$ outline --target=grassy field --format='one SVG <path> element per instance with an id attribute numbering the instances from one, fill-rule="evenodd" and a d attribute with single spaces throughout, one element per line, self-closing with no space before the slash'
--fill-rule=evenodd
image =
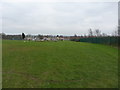
<path id="1" fill-rule="evenodd" d="M 118 71 L 117 73 L 118 67 L 118 59 L 117 61 L 118 56 L 118 52 L 117 48 L 110 47 L 110 46 L 94 44 L 78 42 L 67 41 L 51 42 L 32 42 L 14 41 L 10 41 L 4 40 L 2 44 L 3 45 L 2 49 L 3 49 L 2 53 L 3 75 L 2 73 L 3 79 L 3 88 L 113 88 L 118 87 Z"/>

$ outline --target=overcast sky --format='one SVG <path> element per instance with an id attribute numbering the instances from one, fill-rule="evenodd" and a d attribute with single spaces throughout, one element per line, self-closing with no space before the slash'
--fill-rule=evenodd
<path id="1" fill-rule="evenodd" d="M 118 3 L 116 2 L 88 2 L 85 0 L 87 2 L 78 2 L 74 1 L 70 2 L 71 1 L 61 2 L 56 2 L 52 0 L 52 2 L 47 2 L 49 1 L 43 2 L 39 2 L 35 0 L 29 0 L 31 1 L 25 0 L 18 0 L 18 2 L 13 0 L 6 0 L 2 2 L 2 10 L 0 9 L 3 13 L 2 14 L 2 32 L 9 34 L 20 34 L 23 32 L 27 34 L 45 34 L 58 35 L 56 34 L 63 35 L 71 35 L 78 34 L 76 35 L 86 34 L 88 33 L 88 29 L 90 28 L 94 30 L 96 29 L 100 29 L 101 31 L 105 33 L 110 34 L 115 30 L 117 29 L 118 21 Z"/>

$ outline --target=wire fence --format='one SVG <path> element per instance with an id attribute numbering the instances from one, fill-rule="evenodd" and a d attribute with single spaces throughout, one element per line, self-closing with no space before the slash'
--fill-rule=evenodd
<path id="1" fill-rule="evenodd" d="M 120 46 L 120 37 L 116 36 L 108 36 L 106 37 L 84 37 L 75 39 L 71 39 L 71 41 L 84 42 L 94 43 L 101 44 L 105 44 L 115 46 Z"/>

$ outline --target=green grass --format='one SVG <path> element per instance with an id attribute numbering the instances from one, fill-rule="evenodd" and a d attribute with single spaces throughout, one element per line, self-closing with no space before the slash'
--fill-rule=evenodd
<path id="1" fill-rule="evenodd" d="M 52 42 L 30 42 L 16 41 L 12 41 L 4 40 L 2 44 L 3 45 L 2 50 L 3 48 L 2 54 L 3 74 L 2 73 L 3 79 L 3 88 L 114 88 L 118 87 L 118 52 L 117 48 L 110 47 L 110 46 L 95 44 L 68 41 Z"/>

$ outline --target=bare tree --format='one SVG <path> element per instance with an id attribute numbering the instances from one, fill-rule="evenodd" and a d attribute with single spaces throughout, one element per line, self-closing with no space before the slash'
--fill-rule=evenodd
<path id="1" fill-rule="evenodd" d="M 88 30 L 88 35 L 91 36 L 93 36 L 93 32 L 91 28 Z"/>
<path id="2" fill-rule="evenodd" d="M 77 37 L 77 34 L 74 34 L 74 37 Z"/>
<path id="3" fill-rule="evenodd" d="M 95 30 L 95 35 L 97 36 L 101 36 L 101 31 L 98 29 Z"/>
<path id="4" fill-rule="evenodd" d="M 106 33 L 102 33 L 102 36 L 107 36 L 107 34 Z"/>
<path id="5" fill-rule="evenodd" d="M 114 30 L 116 31 L 113 31 L 112 35 L 114 36 L 118 36 L 118 30 Z"/>

